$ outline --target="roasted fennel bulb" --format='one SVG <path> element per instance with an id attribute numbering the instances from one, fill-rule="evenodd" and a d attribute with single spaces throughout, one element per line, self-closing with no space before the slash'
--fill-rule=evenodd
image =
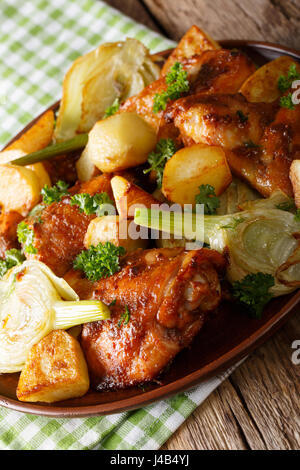
<path id="1" fill-rule="evenodd" d="M 221 253 L 225 252 L 228 256 L 227 278 L 231 283 L 244 279 L 246 275 L 259 272 L 272 275 L 275 281 L 274 286 L 269 290 L 273 297 L 289 293 L 300 286 L 300 224 L 293 213 L 277 208 L 285 207 L 288 199 L 283 193 L 275 193 L 271 198 L 245 203 L 245 210 L 229 215 L 203 216 L 193 213 L 167 212 L 156 210 L 137 208 L 135 212 L 135 224 L 162 231 L 177 237 L 183 236 L 187 239 L 209 244 L 211 248 Z M 202 230 L 195 230 L 196 224 L 203 224 Z"/>
<path id="2" fill-rule="evenodd" d="M 76 325 L 109 318 L 110 314 L 108 307 L 100 301 L 80 301 L 77 295 L 64 279 L 59 278 L 43 263 L 36 261 L 27 261 L 10 269 L 0 282 L 0 373 L 9 373 L 21 371 L 31 347 L 53 330 L 69 328 Z"/>

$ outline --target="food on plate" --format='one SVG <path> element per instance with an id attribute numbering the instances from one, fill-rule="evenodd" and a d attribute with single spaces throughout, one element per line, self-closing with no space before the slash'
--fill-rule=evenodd
<path id="1" fill-rule="evenodd" d="M 218 147 L 199 144 L 183 148 L 174 154 L 171 159 L 167 161 L 164 171 L 162 185 L 162 192 L 167 199 L 173 202 L 181 204 L 194 204 L 196 195 L 199 191 L 199 186 L 207 184 L 212 185 L 215 189 L 216 194 L 219 195 L 230 185 L 232 178 L 224 150 Z"/>
<path id="2" fill-rule="evenodd" d="M 110 172 L 122 170 L 140 165 L 146 162 L 148 155 L 154 148 L 156 144 L 156 134 L 152 127 L 142 118 L 135 113 L 128 112 L 114 115 L 104 120 L 97 122 L 89 133 L 89 139 L 87 149 L 89 158 L 97 168 L 103 172 Z"/>
<path id="3" fill-rule="evenodd" d="M 27 261 L 9 270 L 0 283 L 0 297 L 1 301 L 0 318 L 0 373 L 9 372 L 17 372 L 22 370 L 31 347 L 37 343 L 54 329 L 66 329 L 85 322 L 109 317 L 109 309 L 101 302 L 86 301 L 80 302 L 76 293 L 62 278 L 58 278 L 45 264 L 35 261 Z"/>
<path id="4" fill-rule="evenodd" d="M 120 272 L 106 279 L 101 280 L 94 284 L 93 298 L 102 299 L 108 304 L 114 302 L 111 307 L 111 317 L 110 321 L 86 324 L 83 329 L 82 338 L 82 345 L 91 373 L 91 380 L 98 390 L 121 388 L 140 383 L 151 381 L 183 347 L 187 346 L 202 327 L 210 312 L 217 307 L 221 299 L 219 276 L 225 268 L 225 260 L 222 255 L 207 249 L 185 252 L 184 249 L 170 249 L 138 251 L 129 255 L 123 260 Z"/>
<path id="5" fill-rule="evenodd" d="M 130 38 L 124 42 L 104 44 L 75 61 L 64 78 L 62 99 L 55 130 L 55 140 L 60 141 L 67 140 L 75 136 L 76 132 L 88 132 L 98 120 L 103 117 L 107 108 L 112 105 L 116 98 L 123 101 L 130 96 L 138 93 L 147 85 L 159 77 L 159 68 L 152 60 L 146 48 L 137 40 Z"/>
<path id="6" fill-rule="evenodd" d="M 240 305 L 242 311 L 259 319 L 271 298 L 291 293 L 300 287 L 300 107 L 294 95 L 300 80 L 300 65 L 291 57 L 281 57 L 259 68 L 243 51 L 224 49 L 205 32 L 193 25 L 162 65 L 139 41 L 130 38 L 123 42 L 104 44 L 75 61 L 64 78 L 62 98 L 56 119 L 55 111 L 47 111 L 20 137 L 0 153 L 0 373 L 21 372 L 17 392 L 18 400 L 49 403 L 83 396 L 91 387 L 99 391 L 121 389 L 161 379 L 167 367 L 181 350 L 189 346 L 204 324 L 222 313 L 223 299 Z"/>
<path id="7" fill-rule="evenodd" d="M 111 242 L 116 246 L 121 246 L 129 253 L 138 249 L 141 248 L 145 249 L 148 244 L 148 240 L 144 240 L 140 238 L 132 238 L 139 235 L 137 227 L 134 222 L 116 215 L 111 215 L 107 216 L 98 217 L 92 220 L 89 225 L 84 240 L 84 245 L 87 249 L 92 246 L 96 246 L 100 243 L 103 244 L 107 242 Z"/>
<path id="8" fill-rule="evenodd" d="M 111 183 L 115 201 L 119 216 L 122 219 L 133 218 L 135 209 L 137 207 L 151 207 L 151 205 L 158 204 L 158 201 L 150 194 L 125 178 L 117 175 L 112 178 Z"/>
<path id="9" fill-rule="evenodd" d="M 286 85 L 289 85 L 288 80 L 292 81 L 300 78 L 300 65 L 295 63 L 291 57 L 283 56 L 268 63 L 261 67 L 245 81 L 240 90 L 240 92 L 244 95 L 248 102 L 258 102 L 271 103 L 276 101 L 281 95 L 282 88 L 284 89 Z"/>
<path id="10" fill-rule="evenodd" d="M 51 403 L 77 397 L 83 396 L 89 389 L 89 378 L 87 365 L 82 351 L 79 342 L 66 332 L 61 330 L 52 331 L 52 332 L 32 347 L 28 355 L 20 376 L 17 389 L 17 396 L 20 401 L 29 402 L 44 402 Z"/>

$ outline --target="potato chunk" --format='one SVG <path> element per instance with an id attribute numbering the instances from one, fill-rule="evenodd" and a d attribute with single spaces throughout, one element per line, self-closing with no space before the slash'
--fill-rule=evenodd
<path id="1" fill-rule="evenodd" d="M 0 164 L 0 204 L 6 212 L 13 211 L 17 212 L 23 216 L 26 216 L 29 212 L 40 200 L 40 193 L 41 187 L 36 173 L 30 169 L 19 166 L 7 164 Z"/>
<path id="2" fill-rule="evenodd" d="M 116 205 L 120 218 L 125 218 L 125 219 L 134 217 L 134 212 L 136 207 L 144 207 L 151 208 L 151 205 L 160 203 L 152 196 L 141 188 L 121 176 L 116 176 L 111 179 L 111 184 Z"/>
<path id="3" fill-rule="evenodd" d="M 216 50 L 222 47 L 206 33 L 197 26 L 193 25 L 185 34 L 180 41 L 177 46 L 174 50 L 170 55 L 164 65 L 162 69 L 161 75 L 166 75 L 175 62 L 181 62 L 192 57 L 196 55 L 201 55 L 204 51 L 209 50 Z"/>
<path id="4" fill-rule="evenodd" d="M 147 240 L 139 239 L 141 238 L 135 239 L 131 238 L 132 233 L 138 233 L 136 226 L 132 220 L 124 219 L 120 220 L 119 216 L 111 216 L 104 216 L 93 219 L 90 223 L 85 237 L 84 244 L 87 249 L 92 245 L 96 246 L 100 243 L 110 242 L 117 246 L 121 246 L 124 247 L 127 253 L 137 250 L 139 248 L 147 248 Z"/>
<path id="5" fill-rule="evenodd" d="M 104 120 L 97 122 L 89 134 L 89 140 L 87 150 L 88 156 L 95 166 L 103 172 L 111 172 L 125 169 L 145 163 L 147 161 L 148 155 L 154 148 L 156 144 L 156 134 L 153 128 L 142 118 L 134 113 L 127 113 L 123 113 L 114 115 Z"/>
<path id="6" fill-rule="evenodd" d="M 219 195 L 228 187 L 232 180 L 231 173 L 226 159 L 225 152 L 219 147 L 209 146 L 201 144 L 197 144 L 190 147 L 183 148 L 174 154 L 170 160 L 166 164 L 163 176 L 162 191 L 166 198 L 173 202 L 181 204 L 191 204 L 195 203 L 195 197 L 199 192 L 199 185 L 209 184 L 215 188 L 216 195 Z"/>
<path id="7" fill-rule="evenodd" d="M 290 180 L 291 180 L 294 193 L 295 203 L 298 209 L 299 207 L 300 209 L 300 160 L 294 160 L 292 163 L 290 170 Z"/>
<path id="8" fill-rule="evenodd" d="M 89 157 L 88 150 L 87 152 L 88 148 L 87 146 L 82 153 L 80 157 L 76 163 L 76 169 L 79 181 L 84 182 L 88 181 L 95 176 L 100 173 L 99 171 Z"/>
<path id="9" fill-rule="evenodd" d="M 20 401 L 29 402 L 45 402 L 50 403 L 82 396 L 89 390 L 89 377 L 86 362 L 83 353 L 77 340 L 63 330 L 57 330 L 52 332 L 32 347 L 20 376 L 17 391 L 17 396 Z"/>
<path id="10" fill-rule="evenodd" d="M 245 81 L 240 90 L 240 91 L 246 98 L 250 102 L 262 102 L 269 103 L 274 101 L 280 97 L 281 93 L 278 87 L 278 81 L 280 76 L 287 76 L 289 69 L 292 65 L 296 65 L 297 70 L 300 74 L 300 65 L 291 58 L 286 56 L 282 56 L 266 64 L 260 68 Z"/>

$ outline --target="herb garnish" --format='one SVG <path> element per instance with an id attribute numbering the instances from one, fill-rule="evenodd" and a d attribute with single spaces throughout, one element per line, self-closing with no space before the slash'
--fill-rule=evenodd
<path id="1" fill-rule="evenodd" d="M 226 225 L 219 227 L 222 229 L 228 229 L 235 230 L 235 229 L 239 224 L 244 222 L 247 219 L 240 217 L 234 217 L 231 224 Z"/>
<path id="2" fill-rule="evenodd" d="M 93 196 L 87 193 L 82 193 L 76 194 L 72 196 L 70 201 L 71 205 L 78 205 L 79 211 L 84 213 L 88 215 L 95 214 L 99 217 L 112 212 L 111 210 L 113 206 L 113 202 L 105 191 L 101 193 L 98 193 Z"/>
<path id="3" fill-rule="evenodd" d="M 3 277 L 6 272 L 13 267 L 22 263 L 25 259 L 24 255 L 22 254 L 21 250 L 15 249 L 11 249 L 6 251 L 4 259 L 0 259 L 0 277 Z"/>
<path id="4" fill-rule="evenodd" d="M 121 246 L 119 247 L 110 242 L 107 242 L 103 244 L 100 243 L 96 246 L 92 246 L 87 250 L 82 251 L 76 258 L 73 264 L 74 269 L 83 271 L 88 279 L 92 281 L 96 281 L 102 278 L 108 277 L 119 271 L 120 267 L 119 257 L 125 255 L 125 249 Z"/>
<path id="5" fill-rule="evenodd" d="M 233 296 L 241 303 L 246 305 L 255 316 L 255 317 L 260 318 L 264 307 L 272 298 L 273 296 L 268 290 L 275 285 L 274 277 L 272 275 L 259 272 L 255 274 L 248 274 L 245 278 L 240 281 L 233 282 Z"/>
<path id="6" fill-rule="evenodd" d="M 68 196 L 70 194 L 67 190 L 69 186 L 66 182 L 59 180 L 56 184 L 49 188 L 48 185 L 43 186 L 45 187 L 41 190 L 41 193 L 43 197 L 43 203 L 47 205 L 49 205 L 55 202 L 59 202 L 64 196 Z"/>
<path id="7" fill-rule="evenodd" d="M 157 113 L 162 110 L 166 110 L 167 102 L 170 100 L 175 100 L 180 98 L 183 93 L 188 92 L 189 88 L 189 82 L 187 78 L 187 73 L 180 62 L 175 62 L 175 64 L 171 67 L 170 72 L 166 75 L 165 80 L 168 85 L 167 90 L 159 94 L 157 93 L 154 97 L 153 112 Z"/>
<path id="8" fill-rule="evenodd" d="M 118 328 L 120 328 L 122 324 L 125 325 L 127 325 L 129 323 L 130 319 L 130 311 L 127 305 L 125 306 L 125 310 L 121 316 L 119 321 L 118 324 Z"/>
<path id="9" fill-rule="evenodd" d="M 146 174 L 153 170 L 156 172 L 156 177 L 157 185 L 160 189 L 162 185 L 163 173 L 164 169 L 167 162 L 173 155 L 176 151 L 176 147 L 174 141 L 171 139 L 160 139 L 156 146 L 155 150 L 149 154 L 148 158 L 148 162 L 151 168 L 144 170 L 144 174 Z"/>
<path id="10" fill-rule="evenodd" d="M 214 187 L 210 185 L 206 184 L 208 185 L 203 185 L 199 186 L 199 194 L 195 196 L 196 204 L 204 204 L 204 214 L 208 215 L 212 215 L 215 214 L 217 209 L 220 205 L 220 199 L 216 196 Z"/>
<path id="11" fill-rule="evenodd" d="M 290 93 L 286 96 L 284 96 L 280 98 L 280 106 L 284 108 L 291 109 L 289 110 L 294 110 L 295 108 L 295 104 L 293 103 L 292 96 L 293 96 L 292 93 Z"/>
<path id="12" fill-rule="evenodd" d="M 103 119 L 105 119 L 110 116 L 114 115 L 119 109 L 120 105 L 119 98 L 116 98 L 112 104 L 112 105 L 107 108 L 106 109 L 104 114 Z"/>
<path id="13" fill-rule="evenodd" d="M 278 82 L 278 88 L 281 92 L 285 93 L 292 85 L 293 81 L 298 80 L 300 79 L 300 75 L 297 71 L 296 64 L 292 64 L 290 67 L 288 72 L 287 77 L 282 75 L 279 77 Z"/>
<path id="14" fill-rule="evenodd" d="M 37 253 L 37 249 L 33 246 L 34 236 L 34 231 L 23 221 L 18 224 L 17 230 L 17 234 L 18 240 L 23 246 L 25 252 L 29 254 L 33 254 Z"/>

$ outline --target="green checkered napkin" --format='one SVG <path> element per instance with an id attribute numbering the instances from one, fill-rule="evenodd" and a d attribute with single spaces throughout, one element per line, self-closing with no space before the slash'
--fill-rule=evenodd
<path id="1" fill-rule="evenodd" d="M 89 0 L 20 0 L 2 0 L 0 8 L 0 123 L 0 144 L 3 145 L 34 117 L 60 97 L 62 78 L 72 61 L 82 54 L 97 46 L 101 42 L 121 40 L 129 36 L 139 39 L 154 52 L 173 46 L 172 42 L 136 23 L 99 1 Z M 0 449 L 158 449 L 194 410 L 224 379 L 224 375 L 208 381 L 190 391 L 139 410 L 103 417 L 67 419 L 52 419 L 19 413 L 0 407 Z"/>

